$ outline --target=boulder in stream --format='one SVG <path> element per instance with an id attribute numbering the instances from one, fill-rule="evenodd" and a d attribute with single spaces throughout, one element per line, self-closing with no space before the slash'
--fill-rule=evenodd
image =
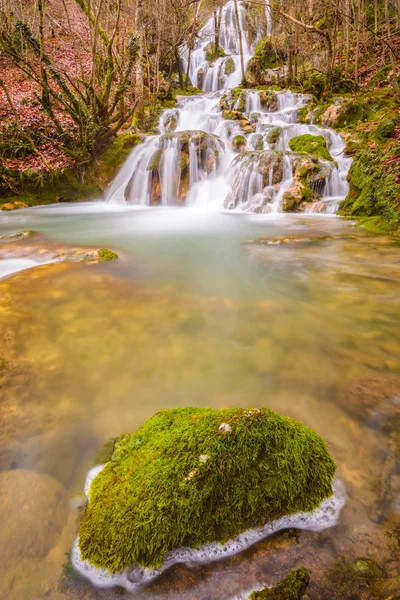
<path id="1" fill-rule="evenodd" d="M 330 501 L 335 465 L 323 441 L 317 433 L 300 423 L 279 415 L 267 408 L 214 410 L 188 407 L 161 411 L 148 419 L 136 433 L 122 435 L 109 450 L 110 459 L 89 484 L 88 502 L 80 524 L 78 543 L 81 564 L 94 566 L 116 574 L 127 568 L 131 582 L 133 564 L 156 570 L 169 562 L 184 561 L 187 553 L 199 554 L 201 560 L 212 560 L 240 549 L 251 542 L 258 528 L 281 518 L 276 528 L 287 528 L 290 519 L 302 511 L 302 523 L 306 523 L 309 512 Z M 231 540 L 250 529 L 241 542 Z M 214 544 L 215 548 L 207 553 L 207 544 Z"/>

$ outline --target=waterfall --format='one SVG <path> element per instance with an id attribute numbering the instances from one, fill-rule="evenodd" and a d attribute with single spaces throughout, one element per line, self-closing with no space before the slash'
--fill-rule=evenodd
<path id="1" fill-rule="evenodd" d="M 170 206 L 188 204 L 213 208 L 278 214 L 282 210 L 284 196 L 293 183 L 293 155 L 289 147 L 290 140 L 296 136 L 307 134 L 323 136 L 336 165 L 326 180 L 318 180 L 310 185 L 315 195 L 322 198 L 306 206 L 306 212 L 335 212 L 348 191 L 347 175 L 352 160 L 344 156 L 344 141 L 338 133 L 315 125 L 298 123 L 298 110 L 307 104 L 308 97 L 288 90 L 280 92 L 247 89 L 230 91 L 241 81 L 238 31 L 233 0 L 229 0 L 222 8 L 220 39 L 220 46 L 225 54 L 209 64 L 205 56 L 214 40 L 214 21 L 212 16 L 205 24 L 191 53 L 190 76 L 193 83 L 202 86 L 203 94 L 179 97 L 177 108 L 166 109 L 159 118 L 158 136 L 150 136 L 141 144 L 134 148 L 106 193 L 106 200 L 112 203 Z M 242 33 L 245 64 L 249 61 L 258 38 L 271 32 L 272 23 L 269 2 L 265 3 L 266 19 L 266 32 L 259 26 L 250 43 L 246 3 L 239 2 L 239 17 Z M 183 67 L 187 69 L 188 49 L 184 47 L 181 52 Z"/>

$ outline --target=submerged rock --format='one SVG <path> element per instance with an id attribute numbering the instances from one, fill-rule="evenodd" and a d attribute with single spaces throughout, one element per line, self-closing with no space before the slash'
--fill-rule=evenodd
<path id="1" fill-rule="evenodd" d="M 267 587 L 260 591 L 255 591 L 249 595 L 249 600 L 301 600 L 306 592 L 310 580 L 310 576 L 308 571 L 304 566 L 294 571 L 290 572 L 278 585 L 273 588 L 269 588 Z"/>
<path id="2" fill-rule="evenodd" d="M 188 408 L 161 411 L 152 417 L 134 434 L 127 434 L 117 439 L 111 460 L 94 479 L 90 487 L 90 499 L 80 524 L 79 535 L 80 557 L 93 565 L 115 573 L 136 564 L 155 569 L 161 566 L 169 552 L 182 547 L 197 547 L 214 542 L 225 542 L 250 528 L 259 527 L 274 519 L 317 508 L 332 492 L 331 482 L 336 468 L 323 441 L 315 432 L 301 424 L 265 408 L 255 411 L 237 409 L 219 410 Z M 208 456 L 206 461 L 199 460 L 199 456 Z"/>
<path id="3" fill-rule="evenodd" d="M 57 480 L 48 475 L 20 469 L 0 472 L 0 515 L 2 542 L 0 546 L 0 557 L 2 561 L 7 559 L 40 558 L 46 555 L 53 546 L 66 521 L 68 509 L 68 501 L 65 489 Z"/>
<path id="4" fill-rule="evenodd" d="M 348 386 L 344 387 L 339 391 L 338 398 L 338 403 L 349 413 L 361 421 L 371 426 L 396 431 L 400 431 L 400 376 L 392 375 L 385 376 L 377 375 L 356 379 Z"/>

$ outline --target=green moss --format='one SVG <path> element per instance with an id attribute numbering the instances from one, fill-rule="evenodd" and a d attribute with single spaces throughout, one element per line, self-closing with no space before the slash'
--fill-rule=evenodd
<path id="1" fill-rule="evenodd" d="M 99 262 L 101 262 L 116 259 L 118 258 L 118 255 L 114 252 L 106 248 L 103 248 L 98 250 Z"/>
<path id="2" fill-rule="evenodd" d="M 267 139 L 268 143 L 271 144 L 275 144 L 279 139 L 281 133 L 281 129 L 278 127 L 274 127 L 269 133 Z"/>
<path id="3" fill-rule="evenodd" d="M 247 142 L 246 138 L 241 135 L 237 135 L 233 138 L 232 143 L 232 149 L 235 151 L 239 151 L 246 146 Z"/>
<path id="4" fill-rule="evenodd" d="M 329 161 L 334 161 L 327 147 L 326 141 L 323 136 L 316 136 L 309 134 L 305 134 L 303 135 L 294 137 L 290 140 L 289 145 L 290 148 L 293 152 L 300 153 L 310 154 Z"/>
<path id="5" fill-rule="evenodd" d="M 235 71 L 235 65 L 234 61 L 232 57 L 230 57 L 225 61 L 224 65 L 224 69 L 225 75 L 229 76 L 230 75 Z"/>
<path id="6" fill-rule="evenodd" d="M 144 138 L 144 136 L 140 134 L 123 133 L 116 137 L 112 144 L 108 148 L 101 157 L 100 161 L 103 167 L 107 169 L 114 169 L 122 164 L 134 147 L 142 142 Z"/>
<path id="7" fill-rule="evenodd" d="M 219 58 L 224 57 L 227 55 L 221 46 L 218 46 L 218 48 L 216 48 L 215 43 L 211 42 L 204 48 L 206 59 L 209 63 L 213 63 L 215 61 Z"/>
<path id="8" fill-rule="evenodd" d="M 373 560 L 365 558 L 359 558 L 348 560 L 340 560 L 327 575 L 323 588 L 328 597 L 336 600 L 340 600 L 344 598 L 355 598 L 366 597 L 376 600 L 387 597 L 388 590 L 385 570 Z"/>
<path id="9" fill-rule="evenodd" d="M 313 431 L 300 423 L 279 415 L 266 408 L 249 410 L 237 409 L 216 410 L 188 407 L 161 411 L 152 417 L 134 434 L 123 435 L 117 441 L 112 459 L 92 483 L 89 502 L 82 519 L 79 532 L 82 557 L 95 565 L 116 572 L 133 563 L 151 567 L 160 566 L 167 551 L 180 546 L 194 547 L 214 541 L 224 541 L 249 528 L 259 526 L 270 520 L 301 511 L 309 511 L 319 506 L 322 500 L 331 494 L 331 484 L 335 466 L 322 439 Z"/>
<path id="10" fill-rule="evenodd" d="M 360 224 L 372 230 L 386 232 L 397 232 L 400 228 L 400 186 L 397 181 L 399 169 L 400 155 L 400 146 L 387 148 L 385 154 L 385 149 L 381 146 L 374 149 L 368 149 L 355 156 L 348 175 L 350 190 L 348 195 L 341 205 L 340 213 L 344 215 L 361 217 Z"/>
<path id="11" fill-rule="evenodd" d="M 160 168 L 161 161 L 163 153 L 163 149 L 160 148 L 155 151 L 151 157 L 147 166 L 147 170 L 150 171 L 156 170 Z"/>
<path id="12" fill-rule="evenodd" d="M 241 112 L 240 111 L 232 110 L 223 110 L 222 115 L 223 118 L 229 120 L 239 120 L 243 119 L 243 116 Z"/>
<path id="13" fill-rule="evenodd" d="M 115 448 L 116 438 L 110 438 L 102 447 L 96 455 L 93 462 L 93 466 L 105 464 L 106 462 L 110 461 L 113 454 Z"/>
<path id="14" fill-rule="evenodd" d="M 393 137 L 395 128 L 395 123 L 391 120 L 386 120 L 388 119 L 381 121 L 377 127 L 377 137 L 380 139 L 384 139 Z"/>
<path id="15" fill-rule="evenodd" d="M 304 566 L 295 571 L 289 572 L 286 578 L 274 588 L 265 588 L 261 591 L 256 591 L 249 595 L 249 600 L 300 600 L 306 592 L 310 580 L 310 576 L 308 571 Z"/>

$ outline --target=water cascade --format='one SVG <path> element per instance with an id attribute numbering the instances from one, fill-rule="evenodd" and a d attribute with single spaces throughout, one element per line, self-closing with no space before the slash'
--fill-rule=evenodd
<path id="1" fill-rule="evenodd" d="M 288 91 L 258 90 L 234 88 L 241 82 L 241 74 L 238 37 L 233 0 L 229 0 L 221 10 L 220 55 L 215 61 L 207 55 L 214 40 L 214 21 L 212 17 L 205 24 L 193 49 L 183 48 L 181 53 L 183 68 L 188 70 L 192 83 L 202 88 L 203 94 L 179 97 L 177 108 L 165 110 L 159 119 L 159 135 L 149 137 L 133 150 L 108 190 L 106 198 L 109 202 L 147 206 L 200 205 L 212 208 L 268 213 L 287 211 L 320 212 L 334 213 L 348 192 L 347 174 L 352 160 L 344 156 L 344 143 L 340 135 L 331 130 L 313 125 L 299 123 L 298 110 L 308 104 L 309 96 Z M 312 157 L 313 163 L 307 162 L 304 156 L 291 152 L 289 145 L 292 138 L 306 134 L 323 136 L 334 162 Z M 271 34 L 272 22 L 268 1 L 266 7 L 266 32 L 250 26 L 244 3 L 239 3 L 239 17 L 246 65 L 252 56 L 257 39 L 266 33 Z M 308 167 L 309 173 L 308 180 L 298 174 L 306 172 Z M 306 182 L 307 194 L 303 191 Z"/>

